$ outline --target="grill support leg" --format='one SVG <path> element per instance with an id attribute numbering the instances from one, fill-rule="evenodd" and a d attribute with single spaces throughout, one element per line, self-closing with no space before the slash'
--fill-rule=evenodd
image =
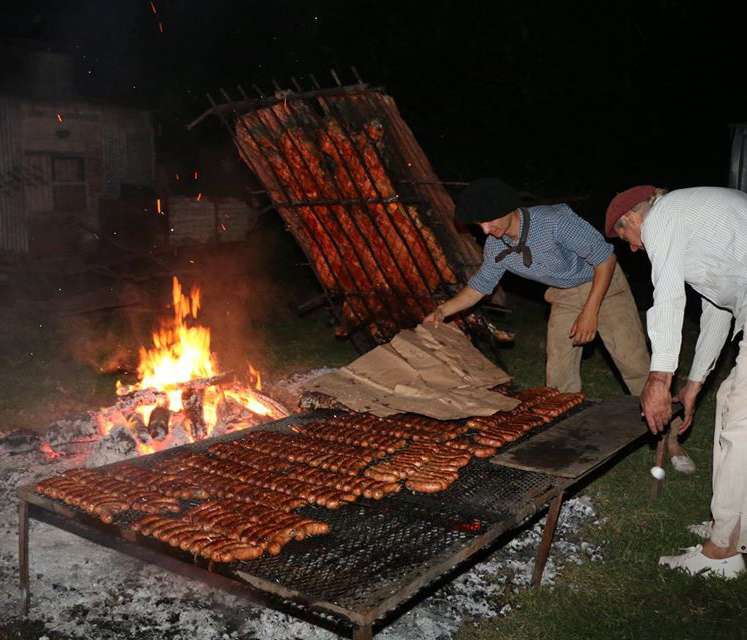
<path id="1" fill-rule="evenodd" d="M 655 458 L 655 465 L 663 468 L 664 464 L 666 447 L 666 436 L 660 434 L 657 443 Z M 660 497 L 663 489 L 664 479 L 658 479 L 654 478 L 651 490 L 651 499 L 655 500 Z"/>
<path id="2" fill-rule="evenodd" d="M 537 587 L 540 585 L 545 566 L 548 558 L 562 504 L 565 496 L 565 492 L 561 492 L 553 501 L 550 506 L 548 513 L 541 543 L 538 549 L 531 581 L 531 587 Z"/>
<path id="3" fill-rule="evenodd" d="M 21 598 L 21 609 L 24 617 L 28 615 L 30 602 L 29 561 L 29 526 L 28 503 L 24 500 L 20 500 L 19 505 L 19 571 Z"/>
<path id="4" fill-rule="evenodd" d="M 353 632 L 352 640 L 370 640 L 373 638 L 372 625 L 356 626 Z"/>

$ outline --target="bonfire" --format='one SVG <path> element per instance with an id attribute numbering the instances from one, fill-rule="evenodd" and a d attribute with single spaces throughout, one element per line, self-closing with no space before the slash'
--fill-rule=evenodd
<path id="1" fill-rule="evenodd" d="M 175 276 L 172 285 L 173 316 L 164 319 L 152 335 L 152 346 L 140 348 L 137 384 L 116 383 L 117 402 L 114 406 L 102 409 L 95 415 L 100 435 L 106 435 L 115 429 L 126 430 L 137 444 L 138 453 L 149 453 L 168 447 L 254 426 L 261 423 L 287 416 L 288 410 L 261 392 L 260 372 L 248 364 L 248 381 L 241 381 L 234 372 L 222 372 L 212 351 L 210 328 L 199 324 L 198 319 L 201 302 L 200 289 L 194 286 L 187 295 Z"/>

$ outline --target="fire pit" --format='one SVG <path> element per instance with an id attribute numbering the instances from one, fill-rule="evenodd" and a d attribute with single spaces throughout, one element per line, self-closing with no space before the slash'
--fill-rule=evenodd
<path id="1" fill-rule="evenodd" d="M 87 454 L 86 466 L 98 466 L 133 456 L 147 454 L 211 437 L 253 427 L 265 422 L 289 416 L 289 410 L 262 391 L 261 373 L 249 365 L 243 375 L 236 371 L 221 371 L 211 347 L 211 328 L 199 324 L 200 290 L 195 286 L 186 294 L 176 276 L 172 281 L 172 314 L 161 322 L 152 335 L 152 345 L 141 347 L 136 384 L 116 383 L 116 404 L 58 420 L 42 433 L 16 432 L 4 437 L 0 447 L 12 454 L 38 448 L 47 458 L 69 455 Z"/>
<path id="2" fill-rule="evenodd" d="M 473 460 L 446 492 L 431 496 L 402 491 L 383 500 L 361 499 L 333 511 L 309 504 L 301 510 L 306 517 L 329 523 L 329 535 L 288 544 L 280 555 L 222 564 L 209 562 L 132 531 L 127 520 L 105 524 L 85 513 L 38 494 L 33 485 L 20 488 L 20 519 L 21 581 L 28 604 L 28 517 L 38 519 L 122 552 L 241 595 L 258 602 L 358 638 L 370 638 L 374 628 L 390 621 L 415 595 L 474 556 L 480 550 L 550 505 L 550 512 L 536 563 L 534 581 L 538 582 L 545 563 L 563 497 L 571 487 L 624 446 L 640 440 L 647 433 L 638 420 L 637 401 L 629 398 L 584 407 L 579 413 L 537 433 L 550 433 L 563 424 L 568 431 L 572 424 L 610 434 L 611 445 L 585 454 L 586 466 L 572 478 L 555 474 L 550 467 L 546 473 Z M 235 432 L 109 466 L 112 470 L 125 463 L 146 469 L 185 453 L 201 453 L 220 443 L 240 442 L 250 432 Z M 328 413 L 318 413 L 291 417 L 258 429 L 284 434 L 312 421 L 324 421 Z M 511 446 L 532 448 L 533 434 Z M 578 447 L 571 435 L 566 444 Z"/>

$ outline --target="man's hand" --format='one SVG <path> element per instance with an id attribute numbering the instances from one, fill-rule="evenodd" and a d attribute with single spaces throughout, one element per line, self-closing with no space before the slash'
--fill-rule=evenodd
<path id="1" fill-rule="evenodd" d="M 584 308 L 578 316 L 571 328 L 569 332 L 569 338 L 571 338 L 574 346 L 586 344 L 592 341 L 596 336 L 598 324 L 598 314 L 593 311 L 589 311 Z"/>
<path id="2" fill-rule="evenodd" d="M 688 380 L 684 387 L 677 393 L 673 400 L 681 402 L 684 408 L 684 420 L 679 430 L 679 434 L 684 434 L 691 425 L 694 418 L 696 400 L 699 392 L 702 387 L 702 382 L 697 382 L 692 380 Z"/>
<path id="3" fill-rule="evenodd" d="M 640 395 L 640 401 L 642 409 L 642 413 L 645 417 L 650 431 L 655 435 L 662 432 L 671 419 L 672 407 L 672 399 L 670 391 L 672 373 L 651 371 Z"/>
<path id="4" fill-rule="evenodd" d="M 443 311 L 441 307 L 437 307 L 434 311 L 424 317 L 423 323 L 431 323 L 437 326 L 444 321 L 445 316 Z"/>

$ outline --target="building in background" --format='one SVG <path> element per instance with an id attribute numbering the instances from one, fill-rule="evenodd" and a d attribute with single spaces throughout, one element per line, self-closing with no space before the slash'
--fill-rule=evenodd
<path id="1" fill-rule="evenodd" d="M 38 48 L 26 42 L 4 41 L 0 47 L 6 69 L 0 82 L 0 254 L 30 254 L 34 256 L 78 251 L 98 233 L 100 222 L 106 215 L 100 206 L 122 198 L 124 191 L 152 191 L 154 185 L 155 161 L 153 123 L 149 112 L 76 96 L 74 80 L 75 71 L 72 56 Z"/>

